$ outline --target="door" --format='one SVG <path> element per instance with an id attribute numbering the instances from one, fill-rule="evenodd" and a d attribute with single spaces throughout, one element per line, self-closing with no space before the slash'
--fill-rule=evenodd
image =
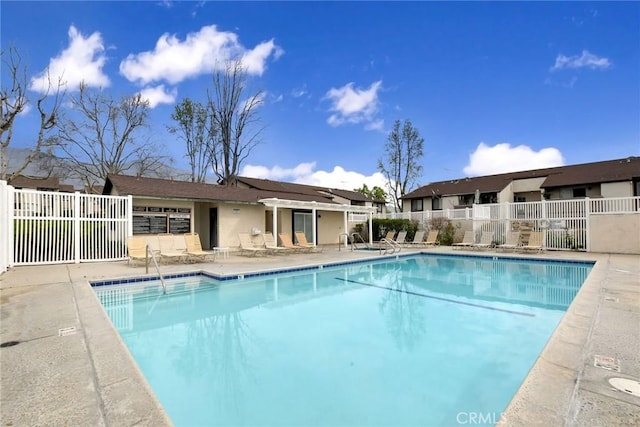
<path id="1" fill-rule="evenodd" d="M 218 212 L 217 208 L 209 208 L 209 240 L 211 248 L 219 246 L 218 241 Z"/>
<path id="2" fill-rule="evenodd" d="M 313 220 L 311 211 L 293 211 L 293 228 L 294 232 L 303 232 L 308 242 L 314 242 L 313 235 Z"/>

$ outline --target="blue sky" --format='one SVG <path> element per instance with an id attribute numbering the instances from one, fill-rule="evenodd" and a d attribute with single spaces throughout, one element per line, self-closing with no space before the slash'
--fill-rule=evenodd
<path id="1" fill-rule="evenodd" d="M 150 139 L 164 145 L 179 167 L 187 167 L 184 147 L 165 131 L 176 103 L 186 97 L 204 102 L 216 62 L 238 56 L 244 58 L 252 90 L 263 89 L 266 95 L 258 113 L 265 127 L 260 144 L 245 163 L 243 175 L 352 189 L 363 185 L 385 185 L 376 167 L 393 121 L 410 119 L 425 141 L 421 184 L 447 179 L 604 160 L 640 155 L 640 2 L 152 2 L 0 2 L 2 49 L 16 46 L 29 69 L 33 96 L 37 96 L 37 78 L 48 69 L 54 75 L 63 71 L 71 93 L 81 79 L 117 97 L 142 92 L 152 104 Z M 36 135 L 32 128 L 35 117 L 33 109 L 20 117 L 12 147 L 28 146 Z"/>

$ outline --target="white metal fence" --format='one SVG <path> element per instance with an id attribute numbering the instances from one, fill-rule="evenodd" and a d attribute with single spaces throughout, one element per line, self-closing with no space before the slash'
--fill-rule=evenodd
<path id="1" fill-rule="evenodd" d="M 427 229 L 432 219 L 443 218 L 459 222 L 472 221 L 472 229 L 478 234 L 484 231 L 494 232 L 494 243 L 504 243 L 508 233 L 514 230 L 524 230 L 543 231 L 545 235 L 545 245 L 546 249 L 589 251 L 589 219 L 591 215 L 624 214 L 640 214 L 640 196 L 614 198 L 561 200 L 474 205 L 466 208 L 435 211 L 396 213 L 376 216 L 380 218 L 408 219 L 418 222 L 422 228 Z"/>
<path id="2" fill-rule="evenodd" d="M 76 193 L 47 192 L 27 189 L 15 189 L 3 182 L 0 188 L 0 198 L 3 202 L 1 213 L 0 228 L 3 243 L 0 249 L 0 265 L 5 271 L 8 266 L 118 260 L 127 259 L 126 238 L 130 234 L 131 220 L 131 197 L 92 195 Z"/>

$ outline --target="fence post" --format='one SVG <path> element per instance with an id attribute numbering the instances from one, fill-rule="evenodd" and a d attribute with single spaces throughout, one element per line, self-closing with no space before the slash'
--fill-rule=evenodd
<path id="1" fill-rule="evenodd" d="M 80 214 L 81 216 L 80 207 L 80 194 L 77 190 L 74 194 L 74 218 L 73 222 L 74 232 L 74 263 L 80 263 L 81 252 L 80 249 L 81 248 L 80 241 Z"/>
<path id="2" fill-rule="evenodd" d="M 587 196 L 584 200 L 585 200 L 585 210 L 584 208 L 585 216 L 585 225 L 586 233 L 585 231 L 586 236 L 585 237 L 586 241 L 585 244 L 585 248 L 586 252 L 590 252 L 590 219 L 591 205 L 590 200 Z"/>
<path id="3" fill-rule="evenodd" d="M 0 273 L 5 272 L 11 264 L 12 260 L 13 244 L 12 246 L 13 232 L 12 227 L 13 221 L 10 213 L 14 203 L 10 203 L 10 193 L 12 187 L 8 186 L 7 182 L 3 180 L 4 181 L 0 181 L 0 236 L 4 235 L 8 237 L 0 242 Z"/>
<path id="4" fill-rule="evenodd" d="M 132 200 L 132 196 L 128 194 L 127 199 L 127 237 L 129 237 L 133 236 L 133 213 Z"/>

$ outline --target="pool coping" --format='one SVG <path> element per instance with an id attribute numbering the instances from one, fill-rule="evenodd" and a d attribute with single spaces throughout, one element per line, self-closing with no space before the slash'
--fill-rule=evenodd
<path id="1" fill-rule="evenodd" d="M 530 372 L 504 413 L 492 415 L 499 425 L 579 425 L 588 415 L 590 424 L 608 424 L 615 418 L 632 424 L 634 411 L 639 412 L 640 399 L 611 391 L 605 380 L 615 373 L 592 366 L 594 354 L 614 354 L 624 368 L 614 376 L 640 378 L 635 356 L 624 353 L 634 351 L 640 339 L 631 322 L 626 324 L 624 345 L 607 345 L 602 333 L 613 320 L 603 321 L 614 302 L 606 300 L 607 296 L 616 295 L 625 316 L 640 320 L 640 308 L 636 305 L 640 287 L 631 274 L 616 272 L 626 270 L 637 272 L 638 256 L 554 252 L 541 254 L 505 254 L 508 258 L 560 261 L 576 261 L 595 262 L 592 270 Z M 138 423 L 158 425 L 172 425 L 170 420 L 133 360 L 90 285 L 90 281 L 105 277 L 117 277 L 117 272 L 127 270 L 106 267 L 109 271 L 96 272 L 96 264 L 86 265 L 59 267 L 67 276 L 67 285 L 71 285 L 77 313 L 79 329 L 77 337 L 85 343 L 89 368 L 92 373 L 98 405 L 89 418 L 87 414 L 76 414 L 78 408 L 69 408 L 66 417 L 81 417 L 79 424 L 110 425 L 132 425 Z M 6 398 L 6 393 L 22 385 L 13 383 L 4 372 L 12 368 L 6 349 L 2 349 L 3 411 L 9 414 L 15 424 L 27 420 L 32 423 L 34 419 L 19 411 L 21 402 Z M 0 291 L 9 296 L 7 305 L 3 294 L 3 308 L 11 308 L 12 299 L 20 297 L 19 288 L 27 286 L 34 291 L 41 290 L 33 283 L 20 284 L 21 273 L 30 277 L 29 272 L 45 268 L 16 268 L 0 277 Z M 503 253 L 458 251 L 429 249 L 414 251 L 437 255 L 506 257 Z M 351 264 L 351 261 L 314 262 L 316 257 L 298 257 L 299 265 L 293 269 L 316 268 L 318 264 Z M 197 270 L 218 275 L 219 265 L 214 264 L 199 264 Z M 2 342 L 12 338 L 12 332 L 6 328 L 8 322 L 3 312 Z M 257 263 L 251 270 L 265 273 L 283 269 L 259 267 Z M 361 257 L 366 261 L 396 257 L 392 255 Z M 56 413 L 51 408 L 44 405 L 37 412 Z M 51 284 L 57 279 L 50 277 L 40 280 Z M 237 266 L 229 265 L 229 270 L 241 271 Z M 196 270 L 191 266 L 184 266 L 183 270 Z M 252 273 L 246 269 L 235 275 Z M 345 256 L 336 252 L 339 260 Z"/>

